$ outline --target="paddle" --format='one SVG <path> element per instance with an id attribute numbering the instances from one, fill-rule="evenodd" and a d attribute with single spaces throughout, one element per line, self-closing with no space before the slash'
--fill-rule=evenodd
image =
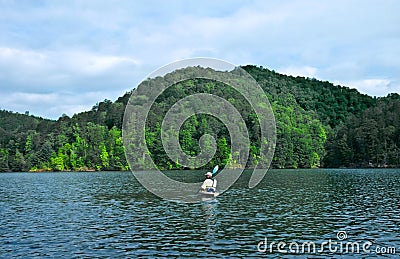
<path id="1" fill-rule="evenodd" d="M 213 175 L 218 171 L 219 167 L 217 164 L 212 171 L 212 175 Z"/>

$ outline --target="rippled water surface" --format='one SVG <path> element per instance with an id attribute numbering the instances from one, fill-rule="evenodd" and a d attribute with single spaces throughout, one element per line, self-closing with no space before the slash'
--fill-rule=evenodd
<path id="1" fill-rule="evenodd" d="M 253 189 L 247 189 L 248 172 L 244 174 L 233 187 L 215 200 L 190 204 L 184 204 L 166 201 L 158 198 L 146 191 L 129 172 L 63 173 L 0 173 L 0 258 L 63 257 L 168 257 L 263 257 L 271 252 L 280 257 L 294 257 L 297 252 L 279 253 L 276 243 L 286 242 L 286 251 L 289 243 L 315 242 L 318 249 L 322 243 L 330 240 L 338 242 L 336 253 L 326 248 L 321 252 L 298 253 L 303 257 L 356 257 L 377 256 L 394 257 L 400 255 L 400 170 L 389 169 L 381 170 L 338 170 L 270 170 L 259 186 Z M 362 245 L 370 241 L 369 253 L 361 249 L 360 253 L 340 251 L 339 243 L 356 242 Z M 200 181 L 204 172 L 184 171 L 167 172 L 177 178 L 181 177 Z M 377 255 L 375 250 L 384 248 L 391 253 Z"/>

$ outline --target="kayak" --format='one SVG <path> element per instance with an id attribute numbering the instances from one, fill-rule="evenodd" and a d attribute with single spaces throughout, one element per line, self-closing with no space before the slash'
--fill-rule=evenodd
<path id="1" fill-rule="evenodd" d="M 217 197 L 219 194 L 219 192 L 215 191 L 217 192 L 215 192 L 199 191 L 199 195 L 203 196 L 204 197 Z"/>

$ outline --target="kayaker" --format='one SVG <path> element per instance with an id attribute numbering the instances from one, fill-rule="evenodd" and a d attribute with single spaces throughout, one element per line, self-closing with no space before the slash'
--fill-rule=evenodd
<path id="1" fill-rule="evenodd" d="M 215 192 L 216 191 L 217 181 L 216 179 L 212 179 L 212 174 L 211 172 L 207 172 L 205 175 L 206 179 L 205 180 L 201 186 L 200 189 L 203 191 L 211 192 Z"/>

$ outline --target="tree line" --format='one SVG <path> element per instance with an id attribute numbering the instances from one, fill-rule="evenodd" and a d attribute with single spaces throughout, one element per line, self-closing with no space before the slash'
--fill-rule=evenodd
<path id="1" fill-rule="evenodd" d="M 325 165 L 331 167 L 399 167 L 400 163 L 400 96 L 397 94 L 392 94 L 384 98 L 378 100 L 376 106 L 365 110 L 358 116 L 353 116 L 333 132 L 331 138 L 327 141 L 326 146 L 327 155 L 325 157 Z"/>
<path id="2" fill-rule="evenodd" d="M 398 167 L 400 150 L 400 98 L 398 94 L 391 94 L 383 99 L 361 94 L 356 90 L 310 78 L 286 76 L 264 68 L 255 66 L 245 66 L 244 69 L 253 76 L 266 93 L 275 115 L 277 139 L 275 154 L 271 164 L 275 168 L 351 167 Z M 57 171 L 124 170 L 129 169 L 125 156 L 122 140 L 122 127 L 124 110 L 131 94 L 129 91 L 115 101 L 105 100 L 97 104 L 89 111 L 83 112 L 70 117 L 64 115 L 56 121 L 7 111 L 0 111 L 0 171 Z M 189 155 L 195 156 L 200 153 L 199 138 L 206 133 L 216 138 L 217 152 L 206 168 L 216 164 L 234 167 L 253 167 L 257 162 L 260 145 L 260 131 L 256 116 L 248 102 L 236 90 L 219 82 L 196 78 L 177 83 L 164 92 L 153 105 L 146 123 L 146 141 L 152 158 L 160 169 L 178 169 L 183 168 L 175 161 L 171 161 L 165 152 L 160 137 L 162 120 L 169 108 L 183 97 L 197 93 L 211 93 L 217 95 L 230 102 L 240 113 L 246 124 L 250 138 L 250 154 L 246 164 L 238 165 L 230 152 L 230 138 L 228 130 L 217 118 L 203 114 L 193 115 L 183 125 L 178 134 L 182 150 Z"/>

